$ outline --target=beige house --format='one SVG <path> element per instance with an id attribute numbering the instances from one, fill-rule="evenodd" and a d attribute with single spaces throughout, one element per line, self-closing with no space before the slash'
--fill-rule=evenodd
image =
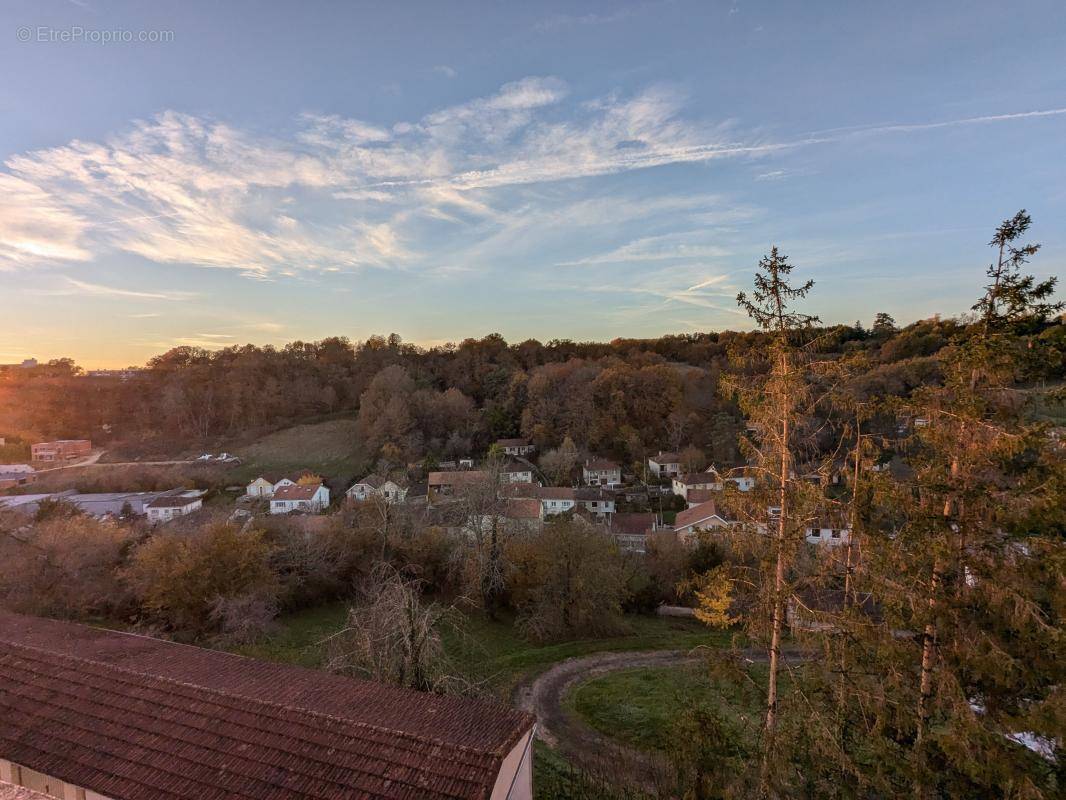
<path id="1" fill-rule="evenodd" d="M 401 481 L 385 478 L 376 474 L 371 474 L 353 484 L 346 492 L 346 497 L 351 500 L 364 501 L 375 496 L 379 497 L 390 503 L 404 503 L 408 490 L 408 485 L 406 481 Z"/>
<path id="2" fill-rule="evenodd" d="M 0 799 L 39 800 L 31 792 L 65 800 L 198 800 L 205 798 L 271 798 L 275 800 L 398 800 L 532 800 L 533 716 L 492 702 L 418 692 L 298 667 L 272 663 L 143 636 L 0 612 Z"/>

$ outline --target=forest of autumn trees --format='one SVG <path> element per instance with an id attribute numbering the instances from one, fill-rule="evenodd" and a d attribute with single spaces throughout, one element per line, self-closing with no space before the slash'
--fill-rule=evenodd
<path id="1" fill-rule="evenodd" d="M 736 437 L 745 424 L 733 393 L 719 389 L 723 378 L 758 369 L 756 358 L 772 339 L 772 332 L 726 332 L 594 343 L 528 341 L 510 346 L 499 334 L 428 349 L 402 343 L 398 336 L 374 337 L 356 346 L 343 337 L 276 347 L 239 346 L 213 351 L 181 346 L 154 358 L 143 368 L 124 377 L 87 377 L 68 359 L 35 368 L 0 371 L 0 434 L 27 438 L 84 437 L 133 454 L 167 452 L 247 440 L 279 428 L 332 415 L 357 415 L 369 460 L 386 447 L 400 461 L 478 453 L 499 437 L 527 436 L 544 449 L 558 447 L 568 436 L 578 448 L 635 462 L 656 451 L 696 445 L 716 464 L 740 463 Z M 885 314 L 866 327 L 861 324 L 809 328 L 808 352 L 830 361 L 864 354 L 863 371 L 853 380 L 853 394 L 863 397 L 908 396 L 915 388 L 943 380 L 939 354 L 951 341 L 972 335 L 975 326 L 957 320 L 932 318 L 901 329 Z M 1027 369 L 1033 380 L 1058 380 L 1066 368 L 1066 326 L 1052 320 L 1027 323 Z"/>

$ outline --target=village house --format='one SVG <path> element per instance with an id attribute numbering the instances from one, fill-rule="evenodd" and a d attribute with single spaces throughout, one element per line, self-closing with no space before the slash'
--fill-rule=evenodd
<path id="1" fill-rule="evenodd" d="M 679 454 L 675 452 L 660 452 L 659 454 L 648 459 L 648 467 L 651 474 L 658 478 L 662 478 L 673 477 L 681 473 L 681 460 Z"/>
<path id="2" fill-rule="evenodd" d="M 172 495 L 156 498 L 145 505 L 149 523 L 164 523 L 176 517 L 189 515 L 202 508 L 202 496 Z"/>
<path id="3" fill-rule="evenodd" d="M 596 488 L 544 487 L 533 485 L 513 485 L 511 489 L 511 496 L 537 499 L 541 503 L 543 516 L 548 517 L 580 509 L 601 517 L 615 513 L 616 503 L 613 495 Z"/>
<path id="4" fill-rule="evenodd" d="M 202 800 L 206 798 L 274 798 L 278 800 L 391 799 L 405 797 L 433 800 L 530 800 L 532 796 L 532 742 L 537 721 L 529 713 L 487 701 L 428 693 L 136 635 L 0 611 L 0 782 L 68 800 Z"/>
<path id="5" fill-rule="evenodd" d="M 91 441 L 83 439 L 75 440 L 60 440 L 31 444 L 31 460 L 41 462 L 66 461 L 91 455 Z"/>
<path id="6" fill-rule="evenodd" d="M 500 478 L 502 483 L 534 483 L 533 471 L 529 465 L 514 461 L 507 464 L 500 469 Z"/>
<path id="7" fill-rule="evenodd" d="M 535 452 L 535 446 L 528 439 L 516 438 L 510 439 L 500 439 L 496 441 L 495 445 L 507 455 L 516 456 L 528 456 Z"/>
<path id="8" fill-rule="evenodd" d="M 328 489 L 320 483 L 309 484 L 294 484 L 282 486 L 276 489 L 270 501 L 270 511 L 271 515 L 284 514 L 300 511 L 314 513 L 320 512 L 329 506 L 330 498 Z"/>
<path id="9" fill-rule="evenodd" d="M 584 483 L 591 486 L 599 486 L 612 487 L 620 485 L 622 481 L 620 465 L 607 459 L 590 459 L 585 462 L 582 469 L 582 478 Z"/>
<path id="10" fill-rule="evenodd" d="M 830 520 L 822 520 L 814 523 L 805 529 L 805 540 L 811 544 L 832 547 L 846 545 L 850 539 L 850 527 L 842 521 L 834 522 Z"/>
<path id="11" fill-rule="evenodd" d="M 718 508 L 714 500 L 710 500 L 697 506 L 678 513 L 672 528 L 683 542 L 689 543 L 693 542 L 699 532 L 722 528 L 733 527 L 736 523 L 726 513 Z"/>
<path id="12" fill-rule="evenodd" d="M 272 497 L 277 490 L 283 487 L 296 485 L 304 478 L 317 482 L 317 476 L 313 476 L 308 470 L 293 477 L 277 474 L 269 474 L 261 475 L 246 486 L 245 495 L 252 498 L 265 499 Z"/>
<path id="13" fill-rule="evenodd" d="M 722 479 L 715 473 L 702 472 L 696 473 L 679 474 L 672 479 L 672 490 L 674 494 L 687 500 L 689 492 L 693 490 L 715 491 L 720 492 L 723 488 Z"/>
<path id="14" fill-rule="evenodd" d="M 753 490 L 755 486 L 755 479 L 751 469 L 747 467 L 739 467 L 728 470 L 724 475 L 712 466 L 707 471 L 718 475 L 721 480 L 734 482 L 741 493 Z"/>
<path id="15" fill-rule="evenodd" d="M 479 470 L 469 470 L 465 471 L 435 471 L 429 473 L 428 482 L 428 490 L 431 500 L 434 495 L 451 495 L 458 491 L 481 485 L 487 485 L 490 480 L 489 473 Z"/>
<path id="16" fill-rule="evenodd" d="M 347 498 L 354 501 L 364 501 L 372 497 L 379 497 L 390 503 L 403 503 L 407 497 L 408 487 L 406 480 L 399 479 L 395 480 L 383 477 L 377 474 L 371 474 L 353 484 L 346 492 Z"/>
<path id="17" fill-rule="evenodd" d="M 625 513 L 616 513 L 608 517 L 608 530 L 617 540 L 621 549 L 631 552 L 642 554 L 646 552 L 648 534 L 662 529 L 661 521 L 658 515 L 650 512 L 646 513 L 627 512 Z"/>

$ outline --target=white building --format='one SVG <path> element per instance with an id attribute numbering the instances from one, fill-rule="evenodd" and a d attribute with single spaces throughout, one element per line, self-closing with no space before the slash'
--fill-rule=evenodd
<path id="1" fill-rule="evenodd" d="M 546 517 L 560 514 L 582 508 L 598 516 L 605 516 L 616 513 L 616 502 L 614 496 L 599 489 L 592 488 L 544 487 L 533 485 L 514 485 L 511 496 L 537 499 L 541 503 L 542 516 Z"/>
<path id="2" fill-rule="evenodd" d="M 620 485 L 622 481 L 620 465 L 607 459 L 592 459 L 586 461 L 582 469 L 582 477 L 585 484 L 592 486 L 603 486 L 612 487 Z"/>
<path id="3" fill-rule="evenodd" d="M 846 526 L 841 525 L 834 527 L 832 522 L 822 521 L 805 529 L 805 538 L 807 543 L 832 547 L 846 545 L 850 539 L 850 529 Z"/>
<path id="4" fill-rule="evenodd" d="M 679 538 L 683 541 L 691 541 L 699 532 L 720 528 L 731 527 L 736 524 L 734 520 L 729 519 L 725 513 L 719 510 L 712 499 L 706 502 L 677 514 L 673 527 Z"/>
<path id="5" fill-rule="evenodd" d="M 246 496 L 255 498 L 266 499 L 272 497 L 277 490 L 282 487 L 296 485 L 296 481 L 288 477 L 282 477 L 276 480 L 266 476 L 259 476 L 246 486 Z"/>
<path id="6" fill-rule="evenodd" d="M 533 471 L 528 465 L 516 462 L 504 466 L 500 471 L 500 479 L 502 483 L 521 483 L 528 484 L 534 482 Z"/>
<path id="7" fill-rule="evenodd" d="M 532 454 L 536 448 L 528 439 L 515 438 L 513 439 L 500 439 L 495 443 L 505 454 L 515 456 L 526 456 Z"/>
<path id="8" fill-rule="evenodd" d="M 161 523 L 169 521 L 177 517 L 189 515 L 202 508 L 202 496 L 173 495 L 156 498 L 146 505 L 147 516 L 150 523 Z"/>
<path id="9" fill-rule="evenodd" d="M 270 514 L 285 514 L 300 511 L 312 513 L 317 513 L 328 507 L 330 500 L 328 488 L 320 484 L 297 484 L 282 486 L 276 489 L 270 503 Z"/>
<path id="10" fill-rule="evenodd" d="M 373 497 L 379 497 L 390 503 L 401 503 L 406 500 L 408 489 L 407 483 L 385 478 L 376 474 L 371 474 L 356 482 L 346 491 L 346 495 L 350 500 L 359 501 L 364 501 Z"/>
<path id="11" fill-rule="evenodd" d="M 660 478 L 667 477 L 672 477 L 680 474 L 681 468 L 680 457 L 678 453 L 670 452 L 665 452 L 657 455 L 648 459 L 648 463 L 649 471 L 655 476 Z"/>

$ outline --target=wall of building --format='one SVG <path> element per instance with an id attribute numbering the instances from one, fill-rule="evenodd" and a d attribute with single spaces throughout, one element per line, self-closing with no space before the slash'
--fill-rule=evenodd
<path id="1" fill-rule="evenodd" d="M 536 729 L 532 729 L 523 736 L 503 761 L 499 774 L 491 795 L 491 800 L 532 800 L 532 740 Z"/>
<path id="2" fill-rule="evenodd" d="M 13 763 L 0 757 L 0 781 L 30 789 L 60 800 L 110 800 L 110 798 L 92 791 Z"/>

